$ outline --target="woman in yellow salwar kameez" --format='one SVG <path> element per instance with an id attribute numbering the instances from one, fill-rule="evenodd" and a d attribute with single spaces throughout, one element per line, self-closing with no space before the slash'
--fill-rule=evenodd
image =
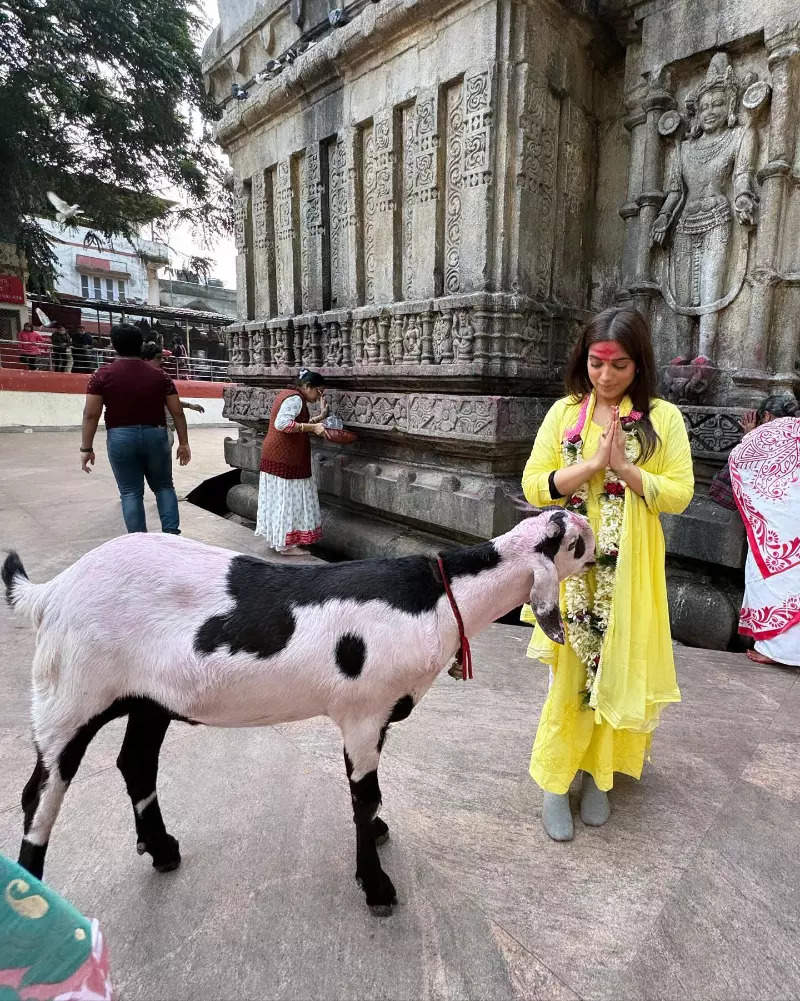
<path id="1" fill-rule="evenodd" d="M 578 771 L 582 772 L 581 819 L 591 826 L 603 825 L 611 813 L 607 797 L 616 771 L 639 778 L 663 705 L 680 701 L 671 643 L 665 571 L 665 545 L 659 514 L 682 512 L 692 498 L 694 484 L 690 447 L 682 416 L 677 407 L 656 397 L 656 371 L 647 321 L 633 309 L 608 309 L 591 320 L 572 352 L 565 379 L 568 396 L 556 402 L 544 419 L 524 471 L 522 485 L 526 501 L 537 507 L 562 503 L 587 515 L 597 538 L 598 566 L 589 571 L 584 584 L 561 583 L 561 605 L 566 624 L 566 644 L 558 646 L 536 625 L 527 654 L 551 666 L 551 684 L 534 743 L 529 773 L 544 791 L 543 825 L 553 840 L 571 840 L 574 828 L 567 792 Z M 522 619 L 536 623 L 527 605 Z"/>

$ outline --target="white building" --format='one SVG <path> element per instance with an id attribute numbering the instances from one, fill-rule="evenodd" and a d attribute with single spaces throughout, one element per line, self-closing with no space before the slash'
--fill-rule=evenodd
<path id="1" fill-rule="evenodd" d="M 99 301 L 159 305 L 159 270 L 169 265 L 169 252 L 165 244 L 137 238 L 135 245 L 120 237 L 111 238 L 99 251 L 95 246 L 86 248 L 84 238 L 90 230 L 82 226 L 63 228 L 53 220 L 39 217 L 38 222 L 50 238 L 53 251 L 58 261 L 58 275 L 55 282 L 55 292 Z M 86 329 L 93 333 L 107 333 L 110 327 L 106 317 L 98 321 L 97 313 L 89 308 L 83 308 L 82 317 Z"/>

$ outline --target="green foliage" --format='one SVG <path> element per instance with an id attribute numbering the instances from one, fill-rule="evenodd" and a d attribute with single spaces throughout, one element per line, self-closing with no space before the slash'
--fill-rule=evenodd
<path id="1" fill-rule="evenodd" d="M 197 42 L 206 28 L 192 0 L 0 0 L 0 231 L 27 255 L 32 288 L 52 286 L 55 261 L 35 216 L 53 215 L 45 193 L 52 189 L 69 204 L 78 203 L 85 214 L 80 221 L 106 236 L 133 237 L 144 221 L 191 222 L 206 238 L 231 231 L 231 196 L 224 186 L 224 171 L 207 136 L 194 135 L 191 116 L 215 119 L 219 113 L 204 91 Z M 156 195 L 171 188 L 179 192 L 184 205 L 179 208 Z"/>

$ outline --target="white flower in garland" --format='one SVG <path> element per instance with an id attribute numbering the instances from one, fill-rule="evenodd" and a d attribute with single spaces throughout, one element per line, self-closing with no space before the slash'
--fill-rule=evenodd
<path id="1" fill-rule="evenodd" d="M 625 483 L 608 467 L 604 475 L 604 490 L 600 498 L 600 522 L 596 538 L 597 563 L 593 571 L 566 580 L 566 613 L 568 642 L 586 668 L 586 687 L 583 693 L 585 705 L 590 705 L 614 596 L 617 562 L 624 518 Z M 593 392 L 584 399 L 576 424 L 566 431 L 562 445 L 562 451 L 565 467 L 580 462 L 583 454 L 583 433 L 590 405 L 595 401 Z M 626 437 L 625 454 L 628 461 L 635 462 L 641 452 L 635 426 L 643 416 L 638 411 L 621 416 Z M 580 514 L 587 515 L 588 483 L 584 483 L 566 499 L 566 508 Z M 589 574 L 594 576 L 594 596 L 590 601 Z"/>

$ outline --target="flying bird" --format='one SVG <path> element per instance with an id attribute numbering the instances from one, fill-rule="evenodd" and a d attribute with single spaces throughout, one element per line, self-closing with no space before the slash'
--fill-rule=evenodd
<path id="1" fill-rule="evenodd" d="M 47 197 L 56 210 L 56 220 L 63 225 L 79 215 L 85 214 L 81 210 L 78 204 L 69 205 L 62 199 L 52 191 L 47 191 Z"/>

